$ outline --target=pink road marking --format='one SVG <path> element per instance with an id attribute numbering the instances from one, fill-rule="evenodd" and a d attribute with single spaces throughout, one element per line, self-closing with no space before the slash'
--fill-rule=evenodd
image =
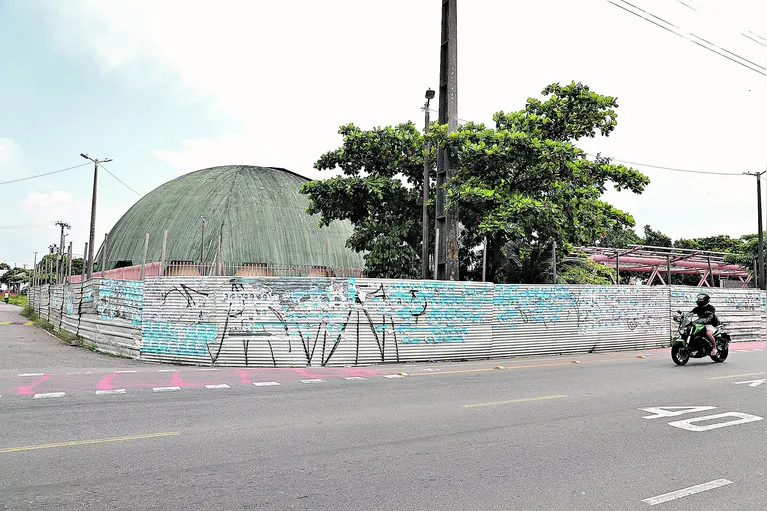
<path id="1" fill-rule="evenodd" d="M 37 393 L 33 389 L 38 385 L 50 379 L 52 375 L 43 375 L 36 381 L 29 385 L 25 386 L 20 386 L 16 388 L 16 395 L 32 395 Z"/>
<path id="2" fill-rule="evenodd" d="M 247 376 L 247 370 L 245 369 L 239 369 L 235 371 L 239 374 L 240 378 L 240 383 L 244 384 L 248 384 L 252 383 L 250 379 Z"/>
<path id="3" fill-rule="evenodd" d="M 203 384 L 188 383 L 184 382 L 180 375 L 181 371 L 175 371 L 172 375 L 171 382 L 171 386 L 184 387 L 196 386 L 200 386 Z"/>
<path id="4" fill-rule="evenodd" d="M 97 390 L 113 390 L 112 381 L 118 374 L 116 373 L 112 373 L 100 379 L 97 385 Z"/>

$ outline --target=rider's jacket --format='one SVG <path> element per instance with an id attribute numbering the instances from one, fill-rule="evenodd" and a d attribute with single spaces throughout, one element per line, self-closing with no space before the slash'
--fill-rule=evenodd
<path id="1" fill-rule="evenodd" d="M 697 306 L 693 308 L 691 312 L 699 317 L 703 322 L 711 324 L 713 326 L 718 326 L 720 322 L 715 312 L 715 307 L 710 304 L 703 306 Z"/>

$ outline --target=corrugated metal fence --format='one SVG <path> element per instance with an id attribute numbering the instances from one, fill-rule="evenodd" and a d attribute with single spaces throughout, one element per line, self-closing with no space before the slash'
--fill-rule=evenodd
<path id="1" fill-rule="evenodd" d="M 527 286 L 461 282 L 409 281 L 354 278 L 244 277 L 152 277 L 142 281 L 98 279 L 66 286 L 44 286 L 30 291 L 31 305 L 56 326 L 82 336 L 103 350 L 156 361 L 206 365 L 286 367 L 360 365 L 376 363 L 466 359 L 656 348 L 668 345 L 672 334 L 671 310 L 692 308 L 699 288 L 627 286 Z M 763 292 L 746 289 L 707 289 L 721 318 L 727 323 L 734 341 L 764 340 L 767 333 L 767 301 Z"/>

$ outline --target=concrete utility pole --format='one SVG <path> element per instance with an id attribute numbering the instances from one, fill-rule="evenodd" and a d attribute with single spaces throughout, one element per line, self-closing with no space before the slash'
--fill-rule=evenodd
<path id="1" fill-rule="evenodd" d="M 422 279 L 426 280 L 429 275 L 429 231 L 430 233 L 428 210 L 428 204 L 430 180 L 430 165 L 429 156 L 430 144 L 426 141 L 424 151 L 423 191 L 422 233 L 423 231 L 422 248 Z M 429 133 L 430 115 L 430 100 L 435 97 L 435 92 L 430 87 L 425 94 L 426 102 L 423 108 L 425 113 L 425 126 L 424 133 L 426 137 Z"/>
<path id="2" fill-rule="evenodd" d="M 63 259 L 65 239 L 64 229 L 70 229 L 71 227 L 68 223 L 60 221 L 56 221 L 55 225 L 60 226 L 61 230 L 60 241 L 58 252 L 56 274 L 57 283 L 59 283 L 60 276 L 64 273 L 64 257 Z"/>
<path id="3" fill-rule="evenodd" d="M 103 160 L 100 160 L 92 158 L 86 154 L 81 153 L 80 156 L 93 162 L 94 162 L 94 172 L 92 198 L 91 218 L 90 223 L 89 246 L 87 258 L 87 267 L 86 278 L 88 279 L 92 278 L 93 270 L 94 249 L 95 241 L 95 227 L 96 215 L 97 193 L 98 167 L 100 163 L 110 162 L 113 160 L 108 158 Z"/>
<path id="4" fill-rule="evenodd" d="M 756 173 L 743 173 L 747 175 L 756 176 L 757 184 L 758 228 L 758 263 L 755 269 L 757 276 L 758 284 L 760 289 L 767 289 L 765 281 L 765 269 L 764 246 L 762 210 L 761 178 L 767 171 L 764 171 Z"/>
<path id="5" fill-rule="evenodd" d="M 454 173 L 455 157 L 442 147 L 439 151 L 436 190 L 436 229 L 440 234 L 438 238 L 442 247 L 438 246 L 436 253 L 445 260 L 434 259 L 439 280 L 459 280 L 458 242 L 458 231 L 459 223 L 458 212 L 455 207 L 446 210 L 447 192 L 445 185 L 450 183 Z M 457 108 L 457 0 L 442 0 L 442 17 L 439 98 L 439 123 L 448 125 L 448 132 L 456 131 L 458 125 Z"/>

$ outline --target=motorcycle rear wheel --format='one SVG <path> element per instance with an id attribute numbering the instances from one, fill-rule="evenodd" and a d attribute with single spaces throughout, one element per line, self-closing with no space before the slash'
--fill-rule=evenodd
<path id="1" fill-rule="evenodd" d="M 680 366 L 685 365 L 689 361 L 690 355 L 690 351 L 681 342 L 677 342 L 672 345 L 671 356 L 674 363 Z"/>

